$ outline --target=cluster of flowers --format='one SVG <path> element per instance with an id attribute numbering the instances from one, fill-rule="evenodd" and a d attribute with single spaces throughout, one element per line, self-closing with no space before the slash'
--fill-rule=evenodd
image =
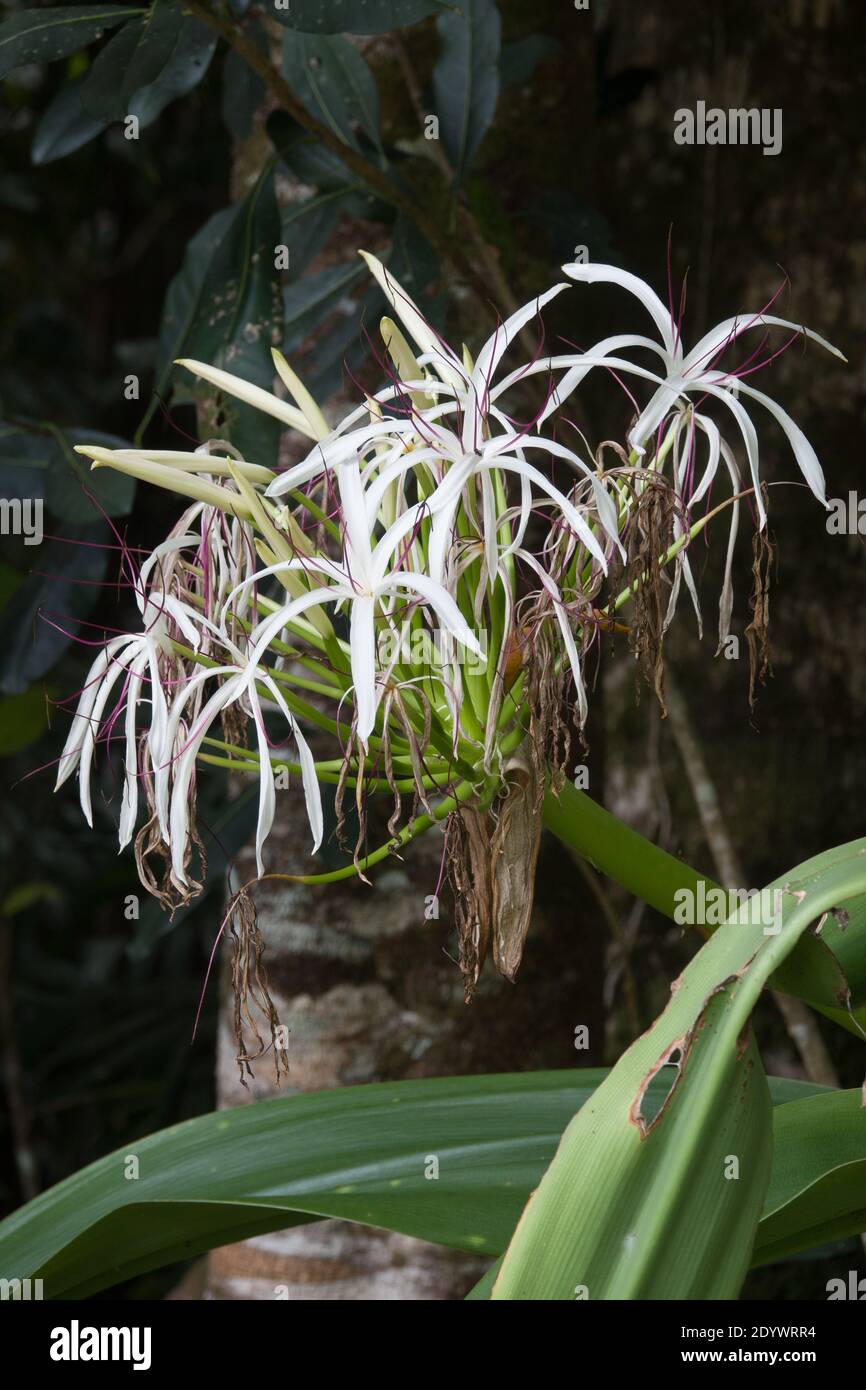
<path id="1" fill-rule="evenodd" d="M 191 867 L 197 762 L 227 763 L 259 773 L 258 870 L 275 814 L 274 762 L 294 769 L 302 782 L 314 851 L 324 835 L 321 787 L 389 787 L 397 799 L 410 790 L 434 819 L 454 805 L 491 804 L 508 758 L 528 738 L 544 738 L 538 711 L 559 708 L 565 685 L 572 682 L 578 725 L 587 717 L 586 656 L 604 624 L 657 572 L 665 578 L 659 628 L 671 623 L 682 578 L 701 617 L 686 546 L 712 513 L 707 505 L 721 463 L 731 479 L 730 536 L 718 631 L 724 639 L 732 616 L 731 566 L 740 499 L 749 494 L 759 530 L 765 523 L 757 434 L 743 399 L 763 406 L 782 427 L 811 492 L 826 504 L 822 468 L 801 430 L 775 402 L 748 383 L 761 351 L 728 371 L 718 361 L 743 333 L 780 325 L 842 355 L 814 333 L 764 312 L 728 319 L 685 352 L 676 316 L 643 281 L 611 265 L 566 265 L 567 278 L 503 322 L 474 359 L 449 349 L 379 261 L 365 256 L 397 319 L 382 321 L 388 383 L 333 428 L 280 353 L 273 360 L 288 399 L 198 361 L 181 364 L 218 391 L 260 409 L 309 442 L 307 457 L 279 472 L 217 440 L 191 453 L 79 448 L 96 465 L 127 472 L 188 498 L 188 507 L 170 535 L 131 578 L 140 614 L 140 631 L 108 639 L 88 674 L 60 762 L 58 786 L 78 770 L 82 809 L 91 822 L 91 779 L 96 748 L 120 737 L 125 763 L 119 830 L 121 847 L 135 835 L 142 792 L 149 812 L 136 843 L 162 850 L 171 890 L 182 898 L 196 887 Z M 538 356 L 503 374 L 504 354 L 551 300 L 573 285 L 605 281 L 626 289 L 648 313 L 659 336 L 608 336 L 585 352 Z M 594 369 L 650 387 L 609 468 L 567 418 L 568 402 Z M 703 407 L 709 400 L 727 411 L 749 468 L 745 486 L 734 449 Z M 339 756 L 316 761 L 301 726 L 327 733 Z M 527 424 L 518 422 L 514 402 L 526 400 L 537 378 L 543 399 Z M 381 642 L 382 633 L 444 636 L 431 645 Z M 608 576 L 625 580 L 603 611 L 594 605 Z M 275 747 L 275 719 L 297 750 L 294 763 Z M 650 354 L 655 370 L 631 360 L 634 351 Z M 256 748 L 246 745 L 251 720 Z"/>

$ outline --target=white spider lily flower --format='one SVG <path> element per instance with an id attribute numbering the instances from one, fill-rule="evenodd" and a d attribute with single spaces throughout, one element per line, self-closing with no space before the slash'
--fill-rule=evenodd
<path id="1" fill-rule="evenodd" d="M 520 308 L 499 325 L 480 350 L 474 365 L 467 359 L 462 359 L 436 334 L 412 299 L 377 258 L 363 251 L 362 256 L 420 351 L 417 365 L 432 367 L 462 415 L 462 444 L 464 453 L 478 452 L 487 434 L 494 375 L 504 355 L 522 329 L 541 313 L 546 304 L 570 287 L 567 282 L 558 283 Z M 414 389 L 424 390 L 425 382 L 411 382 Z M 522 374 L 519 370 L 510 379 L 519 379 Z"/>
<path id="2" fill-rule="evenodd" d="M 136 725 L 139 705 L 150 704 L 150 726 L 146 745 L 151 768 L 156 770 L 164 757 L 168 711 L 160 662 L 174 659 L 169 626 L 170 619 L 194 649 L 200 645 L 200 615 L 173 595 L 149 583 L 152 572 L 165 559 L 171 560 L 180 550 L 198 541 L 193 533 L 170 538 L 155 549 L 139 571 L 134 588 L 143 627 L 142 633 L 119 634 L 108 641 L 90 667 L 58 765 L 55 791 L 78 769 L 80 804 L 87 823 L 92 827 L 91 772 L 96 744 L 102 730 L 106 705 L 120 677 L 125 676 L 118 712 L 124 700 L 125 770 L 118 838 L 122 850 L 131 840 L 137 818 L 139 773 L 137 754 Z M 150 693 L 145 695 L 146 672 Z M 113 719 L 105 731 L 110 734 Z"/>
<path id="3" fill-rule="evenodd" d="M 312 753 L 278 686 L 267 669 L 245 655 L 232 643 L 223 637 L 224 645 L 232 661 L 195 673 L 173 701 L 167 723 L 164 744 L 169 753 L 156 771 L 155 782 L 160 785 L 162 803 L 167 797 L 170 772 L 171 782 L 169 822 L 162 832 L 171 851 L 173 880 L 181 887 L 189 884 L 183 863 L 189 835 L 190 792 L 197 754 L 213 723 L 228 706 L 238 702 L 252 716 L 256 729 L 260 766 L 259 806 L 256 837 L 256 857 L 258 874 L 264 874 L 263 847 L 274 822 L 276 794 L 259 686 L 264 687 L 288 724 L 297 747 L 308 818 L 313 838 L 313 854 L 320 846 L 323 836 L 323 815 L 320 789 Z M 192 702 L 206 684 L 214 678 L 222 682 L 190 722 L 191 726 L 177 752 L 183 719 Z"/>
<path id="4" fill-rule="evenodd" d="M 731 413 L 743 439 L 754 488 L 761 526 L 767 518 L 761 493 L 757 431 L 738 397 L 741 393 L 765 407 L 780 426 L 788 440 L 804 478 L 817 499 L 827 506 L 824 475 L 815 451 L 793 419 L 771 397 L 742 381 L 742 374 L 717 369 L 715 365 L 722 352 L 746 332 L 755 328 L 782 327 L 807 337 L 844 361 L 843 354 L 818 334 L 804 326 L 764 312 L 741 315 L 725 320 L 704 335 L 690 352 L 686 353 L 671 311 L 644 281 L 630 273 L 609 265 L 567 264 L 562 270 L 577 282 L 591 283 L 608 282 L 621 286 L 637 298 L 652 317 L 661 338 L 661 347 L 647 338 L 622 336 L 601 342 L 585 354 L 548 360 L 547 365 L 571 368 L 556 393 L 555 408 L 593 366 L 604 365 L 655 381 L 657 389 L 629 432 L 628 443 L 639 453 L 644 454 L 646 443 L 662 426 L 669 414 L 692 396 L 711 396 L 721 401 Z M 652 374 L 613 354 L 626 347 L 648 348 L 662 358 L 664 375 Z"/>
<path id="5" fill-rule="evenodd" d="M 336 470 L 345 530 L 343 564 L 322 556 L 304 557 L 278 563 L 259 571 L 255 579 L 292 570 L 302 570 L 311 578 L 324 581 L 308 593 L 297 596 L 258 625 L 251 636 L 252 662 L 258 664 L 272 641 L 293 618 L 312 605 L 347 603 L 350 619 L 350 656 L 357 722 L 357 736 L 365 747 L 374 727 L 381 691 L 377 685 L 375 623 L 377 606 L 401 593 L 412 595 L 435 614 L 442 628 L 479 659 L 483 659 L 481 648 L 450 593 L 429 575 L 404 568 L 390 569 L 396 551 L 417 526 L 422 510 L 421 506 L 401 515 L 374 546 L 372 540 L 365 495 L 358 462 L 353 459 L 340 464 Z M 248 577 L 229 599 L 254 581 Z"/>
<path id="6" fill-rule="evenodd" d="M 517 545 L 524 534 L 532 508 L 533 491 L 542 493 L 557 506 L 566 526 L 574 531 L 605 574 L 608 562 L 603 545 L 583 515 L 551 481 L 524 458 L 524 450 L 540 450 L 565 461 L 591 481 L 598 517 L 609 541 L 622 553 L 616 508 L 595 472 L 573 452 L 555 441 L 532 434 L 518 433 L 489 402 L 484 409 L 504 431 L 479 441 L 478 447 L 468 452 L 464 446 L 465 426 L 459 433 L 449 427 L 447 417 L 458 409 L 452 400 L 415 413 L 409 418 L 377 418 L 344 433 L 345 424 L 314 448 L 306 458 L 270 483 L 265 495 L 277 498 L 335 467 L 370 456 L 365 481 L 373 471 L 368 523 L 372 523 L 389 486 L 407 471 L 430 465 L 439 483 L 424 500 L 424 509 L 434 519 L 430 549 L 430 574 L 439 584 L 443 581 L 444 565 L 456 513 L 471 479 L 478 477 L 482 501 L 482 527 L 488 578 L 497 575 L 501 524 L 496 505 L 492 474 L 497 470 L 518 476 L 521 484 L 521 508 Z M 383 454 L 377 449 L 390 439 L 395 447 Z"/>

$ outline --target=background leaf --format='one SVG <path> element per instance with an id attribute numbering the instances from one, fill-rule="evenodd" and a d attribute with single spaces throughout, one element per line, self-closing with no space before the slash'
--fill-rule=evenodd
<path id="1" fill-rule="evenodd" d="M 264 81 L 233 48 L 227 50 L 223 67 L 221 112 L 224 123 L 230 134 L 237 139 L 246 139 L 252 132 L 254 115 L 263 100 L 265 89 Z M 267 40 L 260 26 L 256 24 L 247 26 L 246 35 L 262 51 L 267 53 Z"/>
<path id="2" fill-rule="evenodd" d="M 75 52 L 102 36 L 106 30 L 145 13 L 144 9 L 113 5 L 79 7 L 28 9 L 7 19 L 0 27 L 0 78 L 19 65 L 51 62 Z"/>
<path id="3" fill-rule="evenodd" d="M 288 28 L 304 32 L 328 34 L 349 33 L 362 35 L 383 33 L 414 24 L 430 15 L 451 8 L 442 0 L 290 0 L 284 7 L 274 9 L 274 16 Z"/>
<path id="4" fill-rule="evenodd" d="M 183 16 L 181 7 L 172 0 L 157 0 L 146 15 L 123 28 L 97 56 L 82 88 L 81 99 L 84 110 L 104 121 L 120 120 L 131 114 L 137 115 L 142 125 L 148 125 L 172 99 L 188 92 L 202 79 L 215 49 L 216 37 L 206 26 Z"/>
<path id="5" fill-rule="evenodd" d="M 289 30 L 283 35 L 282 56 L 283 74 L 298 98 L 310 113 L 318 117 L 342 140 L 356 149 L 361 149 L 353 126 L 359 125 L 372 143 L 381 150 L 379 130 L 379 98 L 376 83 L 361 53 L 344 36 L 314 36 Z"/>
<path id="6" fill-rule="evenodd" d="M 81 619 L 90 611 L 98 593 L 98 583 L 105 574 L 108 552 L 100 546 L 107 539 L 104 525 L 99 523 L 86 526 L 63 525 L 57 540 L 45 541 L 38 549 L 38 573 L 29 574 L 0 613 L 0 692 L 9 695 L 21 694 L 29 685 L 47 672 L 77 634 Z"/>
<path id="7" fill-rule="evenodd" d="M 157 392 L 164 391 L 173 370 L 181 392 L 210 397 L 183 368 L 171 368 L 175 357 L 186 356 L 218 365 L 263 387 L 270 387 L 275 379 L 270 347 L 282 340 L 282 304 L 280 276 L 275 263 L 276 248 L 281 242 L 280 216 L 274 193 L 274 159 L 270 160 L 245 199 L 215 215 L 189 243 L 182 268 L 170 285 L 164 307 L 159 343 Z M 240 402 L 224 400 L 225 430 L 237 447 L 253 460 L 274 458 L 281 425 Z"/>
<path id="8" fill-rule="evenodd" d="M 459 185 L 493 119 L 499 95 L 500 83 L 498 66 L 501 40 L 501 20 L 495 0 L 463 0 L 460 14 L 442 15 L 437 22 L 441 45 L 441 52 L 433 73 L 434 102 L 440 125 L 440 136 Z"/>
<path id="9" fill-rule="evenodd" d="M 47 164 L 77 150 L 101 133 L 105 129 L 106 123 L 85 110 L 82 104 L 81 95 L 84 78 L 78 77 L 67 82 L 59 91 L 41 116 L 34 135 L 32 149 L 32 158 L 35 165 Z"/>
<path id="10" fill-rule="evenodd" d="M 772 1174 L 755 1243 L 753 1262 L 763 1263 L 842 1236 L 853 1235 L 866 1230 L 866 1113 L 861 1092 L 850 1091 L 822 1093 L 779 1106 L 774 1113 L 774 1154 Z"/>

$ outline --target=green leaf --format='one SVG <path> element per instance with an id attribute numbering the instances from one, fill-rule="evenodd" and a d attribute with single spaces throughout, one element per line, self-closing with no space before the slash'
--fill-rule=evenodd
<path id="1" fill-rule="evenodd" d="M 138 115 L 141 125 L 148 125 L 170 101 L 192 89 L 202 78 L 216 47 L 216 36 L 205 26 L 184 16 L 180 5 L 171 0 L 156 0 L 145 16 L 122 29 L 98 55 L 83 85 L 81 98 L 84 109 L 103 121 L 120 120 L 130 114 Z"/>
<path id="2" fill-rule="evenodd" d="M 91 471 L 73 449 L 74 444 L 89 442 L 102 444 L 110 448 L 124 447 L 129 442 L 118 436 L 88 429 L 48 427 L 34 422 L 31 430 L 0 423 L 0 478 L 5 496 L 39 497 L 56 517 L 73 524 L 94 522 L 105 512 L 112 516 L 126 516 L 131 511 L 135 490 L 135 480 L 122 475 L 108 476 L 110 470 Z"/>
<path id="3" fill-rule="evenodd" d="M 127 1148 L 110 1155 L 44 1193 L 0 1224 L 0 1277 L 45 1277 L 47 1297 L 77 1297 L 226 1242 L 329 1215 L 364 1222 L 477 1253 L 499 1254 L 507 1242 L 522 1205 L 554 1151 L 563 1126 L 608 1074 L 603 1070 L 583 1070 L 386 1083 L 280 1098 L 203 1116 L 136 1142 L 140 1178 L 130 1183 L 124 1176 Z M 770 1085 L 778 1102 L 821 1092 L 809 1084 L 773 1079 Z M 424 1175 L 430 1153 L 439 1159 L 439 1179 L 431 1182 Z M 667 1088 L 653 1081 L 649 1096 L 659 1106 Z"/>
<path id="4" fill-rule="evenodd" d="M 213 396 L 212 388 L 198 387 L 189 373 L 173 368 L 174 359 L 184 356 L 212 363 L 268 389 L 273 385 L 274 370 L 269 348 L 282 338 L 282 304 L 280 278 L 275 262 L 276 247 L 281 243 L 280 217 L 274 194 L 274 158 L 270 160 L 243 201 L 213 216 L 189 243 L 181 270 L 170 285 L 164 305 L 159 341 L 157 393 L 165 392 L 173 370 L 183 391 L 205 398 Z M 252 460 L 273 461 L 280 432 L 280 423 L 239 402 L 224 400 L 225 435 Z M 153 402 L 138 433 L 139 437 L 154 409 Z"/>
<path id="5" fill-rule="evenodd" d="M 555 797 L 549 793 L 544 802 L 544 823 L 559 839 L 616 882 L 666 916 L 678 921 L 679 896 L 684 889 L 693 894 L 718 888 L 713 881 L 651 843 L 568 782 Z M 827 920 L 819 936 L 807 935 L 799 940 L 790 956 L 775 971 L 770 985 L 805 1000 L 858 1037 L 866 1036 L 866 900 L 860 898 L 846 905 L 848 920 L 833 915 Z M 854 1013 L 845 1006 L 850 991 Z"/>
<path id="6" fill-rule="evenodd" d="M 346 372 L 357 372 L 370 357 L 370 349 L 367 334 L 372 334 L 382 312 L 384 300 L 378 285 L 372 285 L 354 302 L 355 308 L 351 315 L 339 315 L 333 327 L 315 342 L 311 352 L 304 358 L 304 378 L 315 400 L 325 400 L 336 393 L 344 385 Z"/>
<path id="7" fill-rule="evenodd" d="M 772 1174 L 755 1243 L 753 1262 L 759 1264 L 803 1251 L 829 1240 L 866 1232 L 866 1113 L 861 1092 L 851 1091 L 827 1092 L 779 1106 L 774 1113 L 774 1156 Z"/>
<path id="8" fill-rule="evenodd" d="M 822 1009 L 831 1006 L 844 1009 L 849 993 L 851 1008 L 857 1012 L 866 1008 L 866 896 L 847 902 L 843 911 L 829 913 L 821 927 L 820 934 L 801 944 L 809 950 L 799 949 L 779 971 L 774 981 L 778 987 Z"/>
<path id="9" fill-rule="evenodd" d="M 302 202 L 286 205 L 281 211 L 281 237 L 289 252 L 289 275 L 295 279 L 310 261 L 324 249 L 348 196 L 344 190 L 338 189 L 313 195 Z"/>
<path id="10" fill-rule="evenodd" d="M 74 445 L 86 443 L 100 444 L 108 448 L 128 448 L 128 441 L 118 436 L 99 431 L 80 429 L 57 429 L 47 475 L 46 502 L 52 513 L 67 522 L 88 524 L 98 519 L 104 512 L 113 517 L 130 515 L 136 490 L 136 480 L 108 469 L 91 471 L 83 459 L 74 452 Z"/>
<path id="11" fill-rule="evenodd" d="M 266 89 L 262 79 L 233 48 L 226 53 L 223 69 L 221 96 L 221 115 L 227 130 L 235 139 L 247 139 L 252 133 L 254 115 L 263 101 Z M 253 41 L 260 50 L 267 53 L 267 40 L 260 26 L 256 24 L 248 27 L 247 37 Z"/>
<path id="12" fill-rule="evenodd" d="M 414 24 L 434 13 L 440 13 L 454 7 L 441 0 L 271 0 L 275 18 L 289 29 L 310 33 L 325 34 L 349 33 L 362 35 L 383 33 Z"/>
<path id="13" fill-rule="evenodd" d="M 72 54 L 103 35 L 106 30 L 145 13 L 144 9 L 113 5 L 97 6 L 27 9 L 6 20 L 0 27 L 0 78 L 20 65 L 48 63 Z"/>
<path id="14" fill-rule="evenodd" d="M 356 123 L 381 152 L 379 125 L 379 98 L 375 80 L 361 53 L 343 36 L 315 36 L 289 30 L 283 35 L 282 58 L 283 74 L 298 98 L 310 113 L 320 118 L 339 139 L 356 149 L 361 149 L 354 127 Z"/>
<path id="15" fill-rule="evenodd" d="M 401 214 L 395 220 L 391 253 L 388 263 L 388 268 L 398 282 L 421 309 L 429 322 L 434 318 L 430 294 L 430 286 L 440 275 L 440 264 L 435 250 L 411 220 Z"/>
<path id="16" fill-rule="evenodd" d="M 751 1013 L 769 976 L 821 913 L 862 893 L 866 887 L 866 840 L 827 852 L 773 883 L 768 890 L 780 911 L 780 929 L 768 933 L 745 904 L 702 948 L 673 986 L 673 999 L 651 1029 L 628 1049 L 603 1085 L 567 1128 L 554 1161 L 525 1209 L 492 1292 L 495 1299 L 574 1299 L 576 1289 L 587 1289 L 591 1299 L 735 1298 L 744 1275 L 768 1183 L 771 1151 L 769 1093 L 749 1027 Z M 675 1060 L 676 1070 L 667 1103 L 654 1117 L 645 1113 L 645 1085 Z M 728 1165 L 737 1160 L 736 1181 Z"/>
<path id="17" fill-rule="evenodd" d="M 174 53 L 184 21 L 181 7 L 172 0 L 153 0 L 148 12 L 141 22 L 141 36 L 126 70 L 125 80 L 129 95 L 155 81 Z"/>
<path id="18" fill-rule="evenodd" d="M 51 451 L 50 440 L 35 427 L 32 432 L 0 420 L 0 491 L 5 498 L 28 498 L 44 500 L 47 474 Z"/>
<path id="19" fill-rule="evenodd" d="M 678 895 L 684 888 L 697 895 L 703 883 L 705 889 L 716 888 L 714 881 L 658 847 L 626 825 L 587 795 L 566 782 L 557 795 L 547 794 L 543 807 L 544 823 L 560 840 L 585 858 L 593 866 L 664 915 L 673 919 L 678 906 Z"/>
<path id="20" fill-rule="evenodd" d="M 456 184 L 460 183 L 493 119 L 499 95 L 500 83 L 498 66 L 501 40 L 501 20 L 495 0 L 462 0 L 462 13 L 443 15 L 436 21 L 441 43 L 441 52 L 433 73 L 434 104 L 439 118 L 441 139 L 454 171 Z"/>
<path id="21" fill-rule="evenodd" d="M 85 78 L 79 77 L 67 82 L 56 95 L 41 116 L 34 135 L 31 154 L 34 164 L 43 165 L 66 156 L 78 149 L 100 134 L 107 127 L 105 122 L 93 116 L 82 107 L 81 91 Z"/>
<path id="22" fill-rule="evenodd" d="M 344 298 L 350 289 L 361 279 L 364 272 L 363 262 L 359 258 L 343 265 L 333 266 L 312 274 L 306 275 L 285 288 L 284 297 L 285 350 L 290 350 L 302 342 L 312 327 L 320 323 Z"/>
<path id="23" fill-rule="evenodd" d="M 127 77 L 146 34 L 146 21 L 143 17 L 124 26 L 97 55 L 85 78 L 81 94 L 82 105 L 87 112 L 106 123 L 124 118 L 129 112 L 129 99 L 134 89 L 128 88 Z"/>
<path id="24" fill-rule="evenodd" d="M 332 192 L 345 198 L 345 211 L 356 217 L 376 217 L 380 215 L 381 204 L 337 156 L 317 142 L 287 112 L 275 111 L 266 120 L 267 132 L 280 158 L 300 182 L 314 185 L 321 193 Z"/>
<path id="25" fill-rule="evenodd" d="M 38 549 L 38 572 L 29 574 L 0 614 L 0 693 L 17 695 L 49 670 L 76 635 L 80 619 L 90 611 L 99 592 L 98 583 L 105 573 L 108 552 L 100 546 L 106 536 L 104 525 L 76 526 L 63 524 L 58 539 L 45 541 Z"/>
<path id="26" fill-rule="evenodd" d="M 129 102 L 129 113 L 137 116 L 142 130 L 150 125 L 172 101 L 189 94 L 202 80 L 208 69 L 217 45 L 217 36 L 204 25 L 195 20 L 186 22 L 180 31 L 174 50 L 155 80 L 133 93 Z"/>

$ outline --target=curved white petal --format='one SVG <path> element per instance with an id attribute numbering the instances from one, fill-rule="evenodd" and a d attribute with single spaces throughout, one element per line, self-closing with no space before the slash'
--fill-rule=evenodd
<path id="1" fill-rule="evenodd" d="M 484 436 L 484 423 L 488 408 L 493 376 L 500 361 L 517 334 L 537 315 L 548 302 L 570 287 L 567 283 L 560 283 L 535 298 L 513 314 L 501 324 L 482 347 L 471 375 L 463 423 L 462 438 L 464 449 L 479 450 Z"/>
<path id="2" fill-rule="evenodd" d="M 442 585 L 437 583 L 428 575 L 411 572 L 397 571 L 388 576 L 384 588 L 401 588 L 415 593 L 433 610 L 445 629 L 458 641 L 480 659 L 485 659 L 482 650 L 476 638 L 469 628 L 458 606 Z"/>
<path id="3" fill-rule="evenodd" d="M 435 333 L 411 298 L 379 260 L 370 253 L 361 250 L 360 254 L 377 281 L 390 305 L 397 314 L 421 353 L 428 354 L 430 362 L 442 380 L 462 391 L 466 386 L 466 379 L 461 363 L 451 350 Z"/>
<path id="4" fill-rule="evenodd" d="M 213 694 L 197 716 L 183 748 L 175 760 L 169 826 L 169 840 L 171 852 L 173 877 L 183 886 L 189 882 L 184 867 L 184 861 L 189 831 L 189 794 L 196 758 L 202 742 L 216 718 L 241 693 L 246 677 L 235 671 Z"/>
<path id="5" fill-rule="evenodd" d="M 523 551 L 520 556 L 538 575 L 545 589 L 551 598 L 571 669 L 578 700 L 579 717 L 581 725 L 585 722 L 588 712 L 587 696 L 583 679 L 580 658 L 559 588 L 553 579 L 530 553 Z"/>
<path id="6" fill-rule="evenodd" d="M 89 669 L 58 764 L 55 791 L 63 785 L 79 764 L 82 746 L 92 728 L 91 714 L 104 677 L 114 654 L 132 640 L 129 635 L 122 635 L 111 638 L 100 651 Z"/>
<path id="7" fill-rule="evenodd" d="M 125 719 L 125 771 L 119 825 L 119 844 L 121 851 L 131 841 L 137 818 L 139 776 L 137 758 L 136 725 L 137 706 L 140 700 L 144 669 L 148 665 L 149 653 L 146 646 L 131 664 L 127 689 Z"/>
<path id="8" fill-rule="evenodd" d="M 779 424 L 790 444 L 797 463 L 812 492 L 822 504 L 827 505 L 826 490 L 824 473 L 814 449 L 803 432 L 787 412 L 769 396 L 744 382 L 738 380 L 738 388 L 740 392 L 764 406 Z"/>
<path id="9" fill-rule="evenodd" d="M 658 329 L 661 339 L 672 359 L 680 360 L 682 355 L 675 342 L 675 331 L 670 310 L 647 284 L 635 274 L 610 265 L 589 263 L 585 264 L 576 263 L 563 265 L 561 269 L 575 281 L 591 284 L 603 282 L 615 284 L 625 289 L 639 300 L 650 314 Z"/>
<path id="10" fill-rule="evenodd" d="M 829 352 L 843 361 L 847 360 L 842 353 L 820 335 L 802 325 L 771 315 L 761 313 L 753 315 L 743 314 L 724 320 L 703 336 L 686 357 L 681 368 L 683 375 L 689 375 L 697 371 L 701 372 L 714 366 L 713 358 L 721 351 L 731 344 L 745 332 L 758 327 L 771 326 L 783 327 L 804 335 L 816 342 Z"/>
<path id="11" fill-rule="evenodd" d="M 375 601 L 372 596 L 356 596 L 351 606 L 350 623 L 350 654 L 357 725 L 357 736 L 365 747 L 374 727 L 377 707 L 375 634 L 374 625 Z"/>
<path id="12" fill-rule="evenodd" d="M 320 786 L 316 772 L 314 760 L 310 749 L 296 721 L 289 710 L 282 692 L 270 676 L 261 674 L 260 678 L 273 697 L 290 726 L 297 745 L 308 820 L 313 836 L 313 854 L 320 848 L 324 833 L 324 825 Z"/>

